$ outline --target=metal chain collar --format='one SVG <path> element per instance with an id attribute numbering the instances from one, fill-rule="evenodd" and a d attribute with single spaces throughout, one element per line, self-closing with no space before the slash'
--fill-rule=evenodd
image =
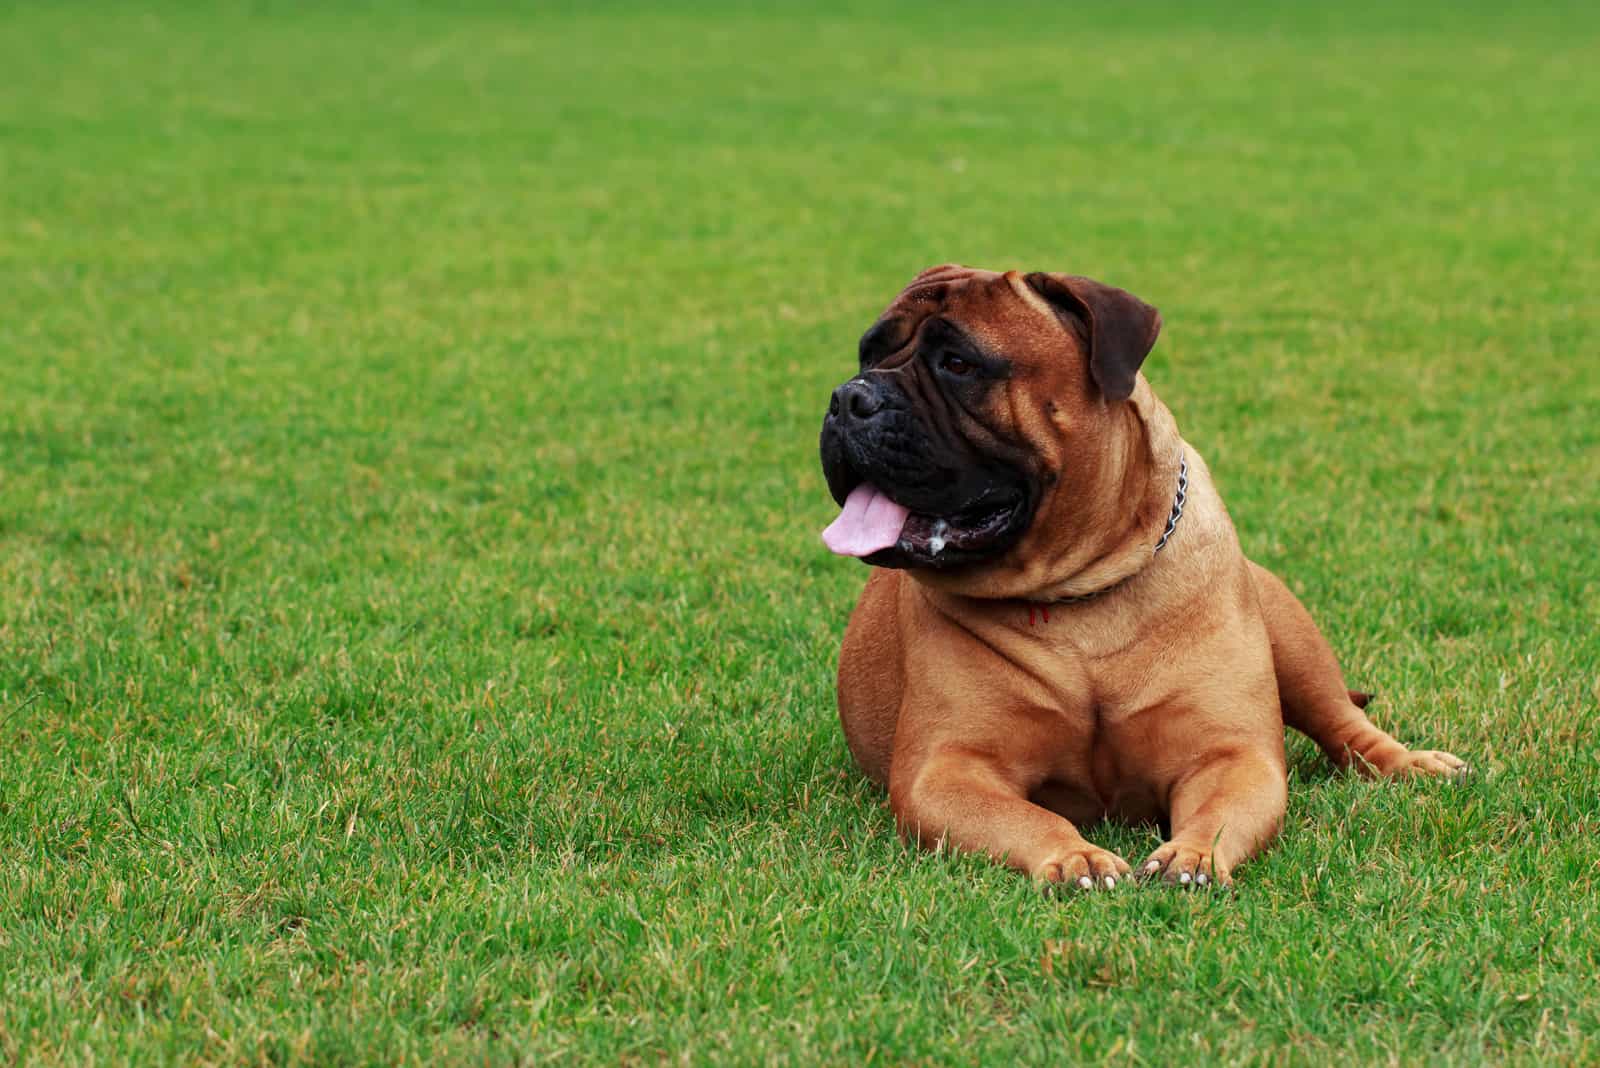
<path id="1" fill-rule="evenodd" d="M 1165 528 L 1153 551 L 1157 554 L 1164 548 L 1181 518 L 1186 501 L 1188 480 L 1187 476 L 1186 457 L 1180 453 L 1180 465 L 1177 491 L 1174 503 Z"/>

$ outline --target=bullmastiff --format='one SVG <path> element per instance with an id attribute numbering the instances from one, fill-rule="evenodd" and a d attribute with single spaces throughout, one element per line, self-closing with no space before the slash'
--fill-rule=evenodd
<path id="1" fill-rule="evenodd" d="M 838 672 L 838 708 L 849 749 L 865 773 L 886 789 L 898 827 L 910 839 L 984 853 L 1044 882 L 1108 889 L 1131 874 L 1128 861 L 1087 841 L 1079 829 L 1105 817 L 1162 824 L 1171 834 L 1136 873 L 1184 885 L 1219 885 L 1278 833 L 1286 807 L 1285 723 L 1310 736 L 1336 765 L 1379 776 L 1455 775 L 1465 764 L 1447 752 L 1410 750 L 1370 721 L 1314 621 L 1281 580 L 1246 558 L 1207 468 L 1139 370 L 1161 327 L 1157 310 L 1125 291 L 1082 277 L 944 266 L 917 275 L 859 341 L 860 370 L 833 393 L 819 443 L 827 485 L 843 511 L 822 535 L 829 549 L 873 566 L 844 638 Z"/>

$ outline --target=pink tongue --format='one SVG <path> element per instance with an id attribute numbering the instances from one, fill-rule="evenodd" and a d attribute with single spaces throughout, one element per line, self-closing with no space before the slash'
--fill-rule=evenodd
<path id="1" fill-rule="evenodd" d="M 849 494 L 839 517 L 821 533 L 822 540 L 832 552 L 843 556 L 863 557 L 896 544 L 908 515 L 908 509 L 892 501 L 875 487 L 863 482 Z"/>

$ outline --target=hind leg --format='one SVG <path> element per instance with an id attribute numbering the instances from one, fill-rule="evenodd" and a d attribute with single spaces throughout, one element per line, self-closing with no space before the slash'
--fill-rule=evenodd
<path id="1" fill-rule="evenodd" d="M 1335 765 L 1381 776 L 1454 775 L 1466 768 L 1464 761 L 1444 751 L 1412 751 L 1373 724 L 1363 710 L 1367 696 L 1347 690 L 1334 653 L 1304 607 L 1276 576 L 1253 562 L 1249 563 L 1270 637 L 1274 666 L 1285 723 L 1313 739 Z"/>

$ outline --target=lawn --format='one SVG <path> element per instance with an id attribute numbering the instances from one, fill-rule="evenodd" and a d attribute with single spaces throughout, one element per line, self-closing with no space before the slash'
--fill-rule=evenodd
<path id="1" fill-rule="evenodd" d="M 892 1062 L 1595 1062 L 1600 1059 L 1600 564 L 1600 8 L 1498 5 L 1069 5 L 1022 3 L 989 8 L 550 5 L 7 4 L 0 19 L 0 1061 L 25 1063 Z M 1381 726 L 1474 763 L 1469 782 L 1380 785 L 1331 774 L 1309 742 L 1292 739 L 1290 811 L 1282 839 L 1224 895 L 1146 887 L 1051 898 L 991 864 L 903 847 L 881 797 L 852 769 L 834 714 L 833 658 L 866 569 L 826 555 L 816 535 L 834 514 L 815 455 L 828 390 L 854 368 L 856 337 L 911 274 L 942 260 L 1088 274 L 1126 287 L 1162 308 L 1167 328 L 1145 371 L 1215 472 L 1248 553 L 1286 577 L 1331 636 Z M 1108 827 L 1090 836 L 1134 860 L 1157 842 L 1152 830 Z"/>

